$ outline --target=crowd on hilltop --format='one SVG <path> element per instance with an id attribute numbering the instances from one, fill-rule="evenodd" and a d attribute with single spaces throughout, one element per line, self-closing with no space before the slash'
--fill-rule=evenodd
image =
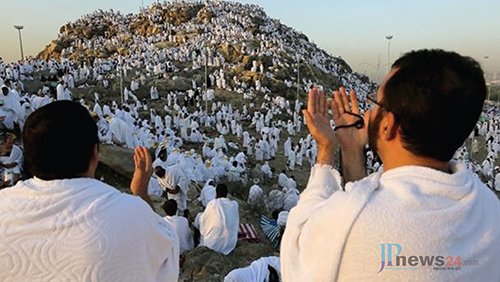
<path id="1" fill-rule="evenodd" d="M 353 74 L 344 67 L 338 58 L 334 58 L 318 48 L 297 32 L 267 17 L 260 7 L 253 5 L 245 5 L 238 3 L 209 1 L 203 4 L 201 11 L 208 12 L 211 16 L 207 22 L 195 18 L 177 25 L 170 23 L 165 11 L 178 8 L 179 3 L 170 3 L 156 4 L 141 11 L 140 16 L 123 15 L 110 11 L 99 11 L 84 16 L 76 22 L 66 25 L 59 37 L 71 43 L 61 51 L 61 58 L 67 58 L 75 54 L 83 54 L 85 50 L 111 49 L 118 47 L 126 49 L 126 54 L 113 53 L 105 60 L 97 59 L 92 62 L 94 78 L 111 66 L 114 74 L 122 70 L 126 74 L 136 68 L 146 69 L 145 76 L 160 76 L 177 64 L 182 70 L 199 69 L 207 64 L 214 71 L 210 73 L 210 84 L 242 94 L 255 91 L 267 93 L 269 89 L 262 86 L 262 78 L 281 80 L 289 88 L 296 87 L 296 79 L 285 74 L 289 69 L 297 68 L 297 62 L 307 64 L 340 78 L 343 85 L 351 85 L 363 96 L 371 90 L 368 83 L 363 83 L 358 76 Z M 244 70 L 262 74 L 251 83 L 242 81 L 241 73 L 229 78 L 226 73 L 242 66 L 240 61 L 228 61 L 229 54 L 222 52 L 220 46 L 225 44 L 233 46 L 238 55 L 252 57 L 251 66 Z M 78 31 L 83 27 L 98 28 L 107 28 L 107 32 L 97 33 L 91 38 L 82 37 Z M 152 34 L 139 34 L 135 24 L 145 20 L 145 26 L 154 27 Z M 315 82 L 304 78 L 302 85 L 306 92 L 308 85 Z M 157 43 L 168 43 L 166 47 Z"/>

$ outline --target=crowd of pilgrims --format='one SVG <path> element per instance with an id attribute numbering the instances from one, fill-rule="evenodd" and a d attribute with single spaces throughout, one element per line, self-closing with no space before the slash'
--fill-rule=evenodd
<path id="1" fill-rule="evenodd" d="M 72 37 L 71 30 L 82 25 L 113 25 L 116 29 L 114 33 L 106 33 L 91 40 L 75 37 L 70 46 L 64 49 L 59 60 L 30 59 L 8 64 L 0 61 L 0 117 L 4 133 L 0 147 L 0 164 L 2 172 L 2 186 L 10 186 L 23 177 L 23 160 L 22 145 L 18 137 L 28 115 L 35 110 L 55 100 L 76 100 L 87 108 L 97 122 L 100 142 L 131 148 L 142 146 L 155 149 L 154 173 L 149 186 L 149 194 L 170 199 L 163 206 L 169 220 L 178 229 L 182 252 L 195 247 L 194 241 L 225 254 L 230 253 L 236 245 L 239 224 L 238 203 L 226 198 L 227 192 L 224 182 L 241 182 L 248 188 L 248 205 L 263 205 L 279 226 L 285 227 L 287 213 L 298 201 L 301 189 L 292 174 L 297 167 L 314 166 L 317 150 L 315 142 L 307 132 L 303 118 L 300 113 L 304 101 L 287 99 L 274 93 L 259 80 L 244 83 L 239 76 L 229 77 L 230 70 L 240 65 L 228 62 L 216 47 L 225 41 L 241 47 L 239 52 L 255 57 L 269 57 L 272 65 L 266 66 L 260 61 L 254 60 L 249 71 L 272 79 L 276 78 L 281 70 L 293 68 L 293 63 L 279 55 L 284 52 L 297 55 L 300 59 L 339 79 L 342 84 L 357 91 L 362 108 L 367 94 L 374 90 L 373 85 L 362 81 L 359 76 L 343 70 L 339 63 L 322 51 L 309 52 L 311 44 L 306 39 L 290 40 L 295 31 L 267 18 L 260 7 L 235 3 L 207 2 L 204 7 L 215 15 L 205 23 L 188 22 L 176 26 L 162 21 L 162 11 L 190 3 L 157 3 L 141 12 L 141 16 L 161 32 L 149 36 L 137 34 L 128 27 L 134 22 L 134 16 L 111 11 L 99 11 L 85 16 L 61 30 L 60 37 Z M 500 150 L 500 117 L 498 105 L 487 104 L 475 131 L 471 133 L 469 146 L 464 145 L 457 151 L 455 159 L 465 162 L 470 168 L 483 177 L 490 188 L 500 191 L 500 170 L 495 166 Z M 206 84 L 192 79 L 191 90 L 162 92 L 154 85 L 147 87 L 146 82 L 159 78 L 177 80 L 184 71 L 201 70 L 206 64 L 210 69 Z M 98 49 L 110 45 L 120 45 L 128 48 L 128 55 L 113 55 L 108 59 L 96 58 L 92 61 L 74 62 L 67 57 L 81 49 Z M 93 97 L 75 98 L 79 88 L 89 88 L 96 85 L 109 89 L 120 77 L 126 81 L 122 97 L 111 99 L 104 93 L 94 93 Z M 189 201 L 198 201 L 206 210 L 195 217 L 193 224 L 199 232 L 194 238 L 185 216 Z M 243 98 L 243 106 L 238 108 L 230 103 L 218 101 L 214 89 L 230 91 Z M 209 238 L 204 236 L 204 229 L 211 224 L 226 224 L 230 238 Z M 372 151 L 366 150 L 366 166 L 370 172 L 381 169 L 382 165 Z M 279 258 L 269 257 L 256 261 L 254 267 L 272 265 L 279 270 Z M 255 17 L 265 19 L 260 27 L 262 33 L 258 34 L 245 30 L 244 26 L 251 26 Z M 473 160 L 474 155 L 479 154 L 479 138 L 486 141 L 486 158 L 480 162 Z M 188 199 L 188 191 L 192 183 L 201 183 L 202 188 L 197 199 Z M 287 162 L 280 167 L 272 167 L 269 163 L 282 153 Z M 218 208 L 228 212 L 224 223 L 213 220 Z M 33 93 L 25 92 L 25 84 L 39 82 L 43 85 Z M 301 94 L 317 81 L 303 78 L 300 84 Z M 298 86 L 293 77 L 283 78 L 283 84 L 291 89 Z M 174 44 L 172 48 L 158 48 L 156 43 L 166 41 Z M 258 38 L 260 46 L 249 48 L 245 42 Z M 266 181 L 275 183 L 272 189 L 265 189 L 259 185 Z M 206 31 L 193 37 L 182 36 L 198 29 Z M 150 93 L 147 97 L 139 95 L 140 91 Z M 185 149 L 194 144 L 198 149 Z M 124 34 L 129 35 L 127 42 L 123 40 Z"/>

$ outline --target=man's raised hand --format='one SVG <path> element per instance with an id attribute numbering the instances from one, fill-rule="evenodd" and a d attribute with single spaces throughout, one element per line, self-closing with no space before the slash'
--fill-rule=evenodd
<path id="1" fill-rule="evenodd" d="M 139 196 L 149 204 L 153 208 L 152 202 L 148 195 L 147 191 L 150 178 L 152 174 L 152 162 L 151 155 L 147 148 L 138 146 L 134 150 L 134 156 L 133 156 L 135 168 L 130 187 L 132 194 Z"/>
<path id="2" fill-rule="evenodd" d="M 359 104 L 354 90 L 350 90 L 349 98 L 344 87 L 340 87 L 338 91 L 334 91 L 331 106 L 333 114 L 333 119 L 336 126 L 349 125 L 354 123 L 359 120 L 360 113 Z M 343 151 L 362 150 L 368 141 L 368 119 L 366 116 L 362 121 L 365 125 L 361 128 L 351 127 L 339 128 L 336 132 L 339 143 Z"/>
<path id="3" fill-rule="evenodd" d="M 326 98 L 324 93 L 319 91 L 317 88 L 312 88 L 308 95 L 307 108 L 302 111 L 308 127 L 309 131 L 315 140 L 318 146 L 318 152 L 317 163 L 333 165 L 333 155 L 337 147 L 337 143 L 335 133 L 330 123 L 330 118 L 328 112 L 330 102 Z"/>

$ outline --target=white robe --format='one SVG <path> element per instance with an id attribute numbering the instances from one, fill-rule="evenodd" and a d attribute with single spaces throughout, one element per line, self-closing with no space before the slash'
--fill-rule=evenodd
<path id="1" fill-rule="evenodd" d="M 162 167 L 163 169 L 167 169 L 168 167 L 167 161 L 164 161 L 159 158 L 156 158 L 152 164 L 152 167 L 153 169 L 157 167 Z"/>
<path id="2" fill-rule="evenodd" d="M 284 154 L 287 158 L 289 154 L 289 153 L 291 150 L 291 140 L 289 137 L 286 142 L 285 140 L 284 147 Z"/>
<path id="3" fill-rule="evenodd" d="M 298 190 L 294 189 L 288 189 L 285 195 L 284 201 L 283 208 L 285 211 L 289 211 L 294 207 L 296 206 L 299 199 L 299 195 Z"/>
<path id="4" fill-rule="evenodd" d="M 252 206 L 252 205 L 256 205 L 262 202 L 264 194 L 263 190 L 259 185 L 255 184 L 256 185 L 251 186 L 249 190 L 249 193 L 247 203 Z"/>
<path id="5" fill-rule="evenodd" d="M 264 152 L 260 146 L 260 141 L 259 144 L 256 145 L 255 150 L 255 160 L 258 161 L 263 161 L 264 157 Z"/>
<path id="6" fill-rule="evenodd" d="M 64 85 L 64 84 L 59 83 L 56 88 L 56 97 L 58 101 L 64 100 L 68 100 L 66 96 Z"/>
<path id="7" fill-rule="evenodd" d="M 224 282 L 267 282 L 269 277 L 269 273 L 268 266 L 272 267 L 280 274 L 280 261 L 279 257 L 272 256 L 270 257 L 263 257 L 257 260 L 252 262 L 249 266 L 242 268 L 235 269 L 228 273 L 224 279 Z"/>
<path id="8" fill-rule="evenodd" d="M 171 225 L 158 215 L 140 198 L 123 193 L 95 179 L 81 178 L 46 181 L 35 178 L 19 182 L 12 188 L 0 190 L 0 226 L 5 229 L 0 237 L 0 280 L 23 281 L 52 281 L 56 280 L 101 281 L 177 281 L 179 273 L 179 251 L 177 235 Z"/>
<path id="9" fill-rule="evenodd" d="M 289 179 L 286 174 L 282 173 L 280 173 L 278 177 L 278 183 L 279 187 L 286 187 L 284 188 L 288 187 L 289 181 Z"/>
<path id="10" fill-rule="evenodd" d="M 2 103 L 0 106 L 0 116 L 4 116 L 3 124 L 9 129 L 14 129 L 14 122 L 17 121 L 20 110 L 20 101 L 19 96 L 15 91 L 10 91 L 7 96 L 0 94 L 0 99 Z"/>
<path id="11" fill-rule="evenodd" d="M 17 145 L 13 145 L 10 154 L 7 156 L 1 156 L 0 159 L 0 163 L 5 164 L 9 164 L 18 163 L 15 167 L 7 169 L 4 169 L 10 171 L 16 174 L 20 174 L 22 170 L 24 157 L 23 159 L 23 153 L 22 149 L 18 146 Z"/>
<path id="12" fill-rule="evenodd" d="M 291 210 L 281 245 L 281 269 L 284 281 L 476 281 L 489 281 L 500 276 L 498 264 L 500 260 L 500 227 L 498 223 L 500 204 L 497 197 L 471 172 L 462 164 L 451 163 L 453 174 L 448 174 L 422 166 L 408 166 L 396 168 L 384 173 L 375 173 L 359 181 L 346 183 L 345 191 L 339 191 L 340 176 L 338 172 L 329 166 L 317 165 L 312 169 L 307 188 L 302 192 L 298 205 Z M 465 265 L 458 271 L 437 271 L 421 266 L 410 271 L 398 271 L 382 269 L 382 254 L 388 263 L 387 243 L 396 244 L 391 247 L 393 268 L 397 251 L 402 256 L 454 256 L 461 256 L 462 260 L 479 260 L 475 266 Z"/>
<path id="13" fill-rule="evenodd" d="M 262 164 L 261 170 L 266 177 L 271 178 L 272 176 L 272 172 L 270 167 L 268 163 L 266 162 L 263 166 Z"/>
<path id="14" fill-rule="evenodd" d="M 128 148 L 134 148 L 134 144 L 135 142 L 132 134 L 132 130 L 129 125 L 128 125 L 122 120 L 118 118 L 114 117 L 110 119 L 109 125 L 109 129 L 111 133 L 112 137 L 112 141 L 116 143 L 121 146 L 124 146 Z"/>
<path id="15" fill-rule="evenodd" d="M 271 212 L 282 209 L 284 204 L 285 195 L 286 194 L 281 191 L 276 189 L 270 191 L 266 203 L 268 210 Z"/>
<path id="16" fill-rule="evenodd" d="M 235 247 L 238 239 L 239 219 L 238 202 L 225 198 L 218 198 L 209 202 L 205 210 L 200 217 L 200 231 L 201 235 L 200 240 L 200 244 L 225 255 L 229 254 Z"/>
<path id="17" fill-rule="evenodd" d="M 200 195 L 198 199 L 204 207 L 206 207 L 210 201 L 211 201 L 216 198 L 216 190 L 214 186 L 207 184 L 213 179 L 209 179 L 205 185 L 202 189 L 200 193 Z"/>
<path id="18" fill-rule="evenodd" d="M 151 177 L 149 182 L 148 185 L 148 195 L 154 195 L 160 197 L 162 196 L 163 192 L 163 190 L 156 177 Z"/>
<path id="19" fill-rule="evenodd" d="M 169 222 L 176 232 L 179 240 L 180 252 L 181 254 L 194 248 L 193 234 L 189 226 L 188 220 L 182 216 L 165 216 L 164 219 Z"/>
<path id="20" fill-rule="evenodd" d="M 500 173 L 497 173 L 495 177 L 495 182 L 494 189 L 498 192 L 500 192 Z"/>
<path id="21" fill-rule="evenodd" d="M 179 193 L 175 194 L 168 193 L 168 198 L 173 199 L 177 202 L 178 208 L 179 213 L 183 211 L 187 208 L 187 194 L 189 187 L 189 180 L 186 176 L 181 165 L 178 164 L 171 166 L 166 169 L 164 178 L 158 178 L 158 181 L 162 187 L 165 187 L 172 190 L 179 186 Z"/>
<path id="22" fill-rule="evenodd" d="M 294 151 L 290 151 L 288 157 L 287 165 L 289 169 L 293 171 L 295 167 L 296 156 Z"/>

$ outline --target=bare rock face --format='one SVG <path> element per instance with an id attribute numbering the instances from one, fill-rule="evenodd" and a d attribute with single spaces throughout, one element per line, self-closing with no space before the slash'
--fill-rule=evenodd
<path id="1" fill-rule="evenodd" d="M 187 22 L 196 17 L 198 13 L 204 6 L 205 5 L 196 4 L 194 5 L 189 5 L 179 6 L 174 9 L 164 10 L 164 14 L 163 18 L 170 23 L 172 23 L 176 25 Z"/>
<path id="2" fill-rule="evenodd" d="M 45 47 L 45 49 L 38 54 L 37 57 L 44 60 L 48 60 L 51 58 L 59 58 L 60 56 L 60 54 L 63 49 L 63 47 L 56 41 L 52 41 L 50 44 Z"/>
<path id="3" fill-rule="evenodd" d="M 134 171 L 133 154 L 133 150 L 113 145 L 107 145 L 101 144 L 99 150 L 100 162 L 114 171 L 120 175 L 129 179 L 131 179 Z"/>
<path id="4" fill-rule="evenodd" d="M 205 24 L 209 23 L 214 16 L 212 12 L 209 10 L 205 8 L 203 8 L 198 12 L 197 17 L 198 21 L 204 24 Z"/>

